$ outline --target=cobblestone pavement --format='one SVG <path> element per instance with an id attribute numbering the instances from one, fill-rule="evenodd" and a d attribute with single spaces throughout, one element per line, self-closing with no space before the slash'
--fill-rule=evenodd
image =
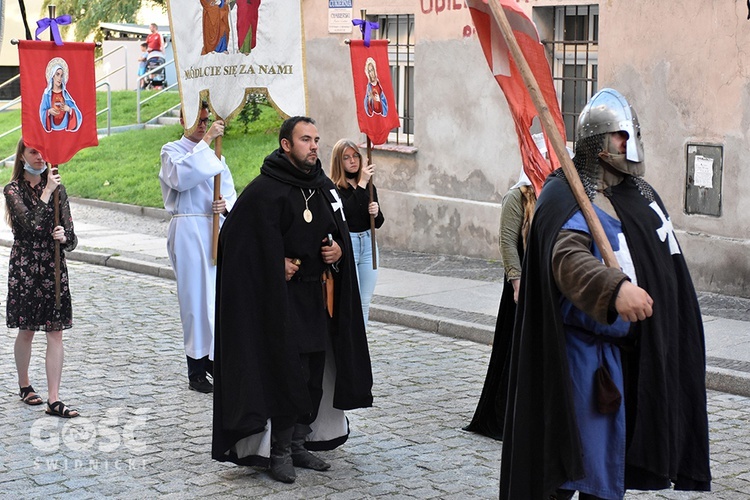
<path id="1" fill-rule="evenodd" d="M 375 407 L 347 413 L 353 430 L 348 442 L 336 450 L 320 453 L 333 467 L 325 473 L 302 470 L 293 486 L 275 482 L 264 471 L 214 462 L 210 458 L 211 426 L 211 398 L 188 390 L 174 281 L 69 261 L 75 327 L 65 333 L 66 357 L 61 394 L 63 400 L 80 410 L 83 416 L 68 421 L 44 415 L 43 406 L 29 407 L 18 400 L 12 348 L 16 332 L 5 329 L 5 341 L 0 344 L 0 368 L 3 374 L 4 420 L 0 437 L 0 496 L 10 498 L 74 497 L 79 499 L 113 497 L 150 498 L 247 497 L 281 499 L 304 498 L 356 499 L 363 498 L 497 498 L 500 443 L 461 430 L 473 413 L 480 392 L 490 352 L 489 346 L 382 323 L 371 324 L 369 335 L 375 382 Z M 714 482 L 714 494 L 699 494 L 668 492 L 628 494 L 628 498 L 717 499 L 750 499 L 750 399 L 710 391 L 709 402 Z M 37 338 L 32 358 L 31 379 L 44 398 L 46 394 L 43 360 L 45 341 Z M 0 281 L 0 313 L 4 322 L 6 283 Z M 6 269 L 9 249 L 0 247 L 0 268 Z"/>

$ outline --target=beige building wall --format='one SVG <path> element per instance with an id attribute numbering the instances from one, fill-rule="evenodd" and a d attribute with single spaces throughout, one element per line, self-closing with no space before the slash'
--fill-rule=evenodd
<path id="1" fill-rule="evenodd" d="M 531 0 L 518 2 L 539 24 L 543 39 L 551 34 L 543 24 L 549 11 L 534 8 L 573 5 L 599 5 L 598 86 L 617 88 L 636 107 L 641 123 L 647 163 L 646 179 L 655 186 L 668 209 L 698 289 L 750 297 L 750 243 L 748 239 L 750 201 L 743 180 L 750 169 L 744 152 L 750 135 L 750 68 L 746 52 L 750 50 L 750 23 L 745 2 L 711 2 L 692 0 L 676 3 L 641 0 L 576 2 L 564 0 Z M 378 168 L 375 180 L 387 220 L 378 234 L 381 247 L 492 258 L 498 258 L 497 237 L 501 196 L 516 180 L 521 165 L 515 133 L 505 100 L 487 68 L 463 0 L 353 0 L 354 18 L 365 8 L 368 14 L 415 14 L 415 131 L 413 148 L 410 152 L 374 150 L 373 161 Z M 359 38 L 359 32 L 344 35 L 328 34 L 327 11 L 318 1 L 304 0 L 310 114 L 318 120 L 322 137 L 322 158 L 327 163 L 332 145 L 342 136 L 364 140 L 357 127 L 346 38 Z M 715 216 L 685 213 L 688 162 L 687 145 L 695 143 L 722 146 L 721 215 Z"/>
<path id="2" fill-rule="evenodd" d="M 750 67 L 748 56 L 750 49 L 750 24 L 746 2 L 711 2 L 692 0 L 677 3 L 631 0 L 627 2 L 601 2 L 601 82 L 618 88 L 637 108 L 642 125 L 647 167 L 646 178 L 656 187 L 670 212 L 674 226 L 682 232 L 679 237 L 695 283 L 698 289 L 750 296 L 750 243 L 748 239 L 750 203 L 746 182 L 750 169 L 747 147 L 750 136 Z M 689 215 L 685 213 L 685 187 L 687 180 L 687 147 L 688 143 L 708 143 L 723 146 L 723 171 L 721 189 L 721 216 Z"/>
<path id="3" fill-rule="evenodd" d="M 499 258 L 498 240 L 500 203 L 503 194 L 517 179 L 521 168 L 514 127 L 504 98 L 489 70 L 476 37 L 472 33 L 470 13 L 461 0 L 353 0 L 353 16 L 358 19 L 362 8 L 369 14 L 411 14 L 415 15 L 414 50 L 415 81 L 414 106 L 415 127 L 413 147 L 394 150 L 374 149 L 371 159 L 377 168 L 375 180 L 386 221 L 377 235 L 381 248 Z M 309 112 L 318 122 L 321 135 L 321 157 L 327 169 L 332 147 L 338 139 L 346 137 L 365 142 L 357 123 L 348 46 L 343 41 L 348 38 L 361 39 L 358 29 L 349 34 L 328 34 L 328 10 L 317 0 L 305 0 L 303 4 L 308 78 Z"/>
<path id="4" fill-rule="evenodd" d="M 18 66 L 18 48 L 10 43 L 11 39 L 25 40 L 26 36 L 21 15 L 19 3 L 16 1 L 2 1 L 0 3 L 3 10 L 4 18 L 2 33 L 2 39 L 0 45 L 0 66 Z M 46 14 L 42 15 L 42 8 L 43 0 L 25 0 L 25 5 L 29 27 L 33 36 L 36 29 L 36 21 L 44 17 L 48 17 Z M 46 30 L 45 36 L 49 36 Z"/>
<path id="5" fill-rule="evenodd" d="M 591 2 L 599 5 L 599 88 L 612 87 L 620 91 L 637 110 L 641 125 L 646 156 L 646 179 L 656 188 L 668 209 L 697 289 L 750 297 L 750 262 L 749 219 L 745 216 L 750 208 L 750 201 L 743 181 L 749 172 L 748 160 L 744 154 L 749 137 L 750 115 L 750 70 L 746 53 L 750 44 L 750 24 L 746 2 L 707 2 L 703 0 L 689 0 L 682 2 L 654 2 L 643 0 L 630 0 L 626 2 Z M 686 185 L 692 181 L 688 175 L 688 148 L 689 144 L 708 144 L 722 146 L 723 152 L 722 182 L 716 187 L 721 197 L 721 215 L 712 215 L 688 214 L 686 210 Z M 575 5 L 576 1 L 533 1 L 519 4 L 528 10 L 545 6 Z"/>
<path id="6" fill-rule="evenodd" d="M 750 243 L 748 239 L 750 198 L 744 195 L 749 164 L 744 153 L 750 132 L 750 66 L 746 52 L 750 50 L 750 23 L 745 2 L 711 2 L 692 0 L 677 3 L 630 0 L 626 2 L 591 1 L 599 6 L 598 87 L 616 87 L 637 109 L 642 127 L 647 167 L 646 179 L 653 184 L 667 206 L 698 289 L 750 297 Z M 412 148 L 375 148 L 372 156 L 377 168 L 376 178 L 386 222 L 377 235 L 382 248 L 499 258 L 497 243 L 501 196 L 517 180 L 520 164 L 515 130 L 503 95 L 488 70 L 463 0 L 353 0 L 353 16 L 358 19 L 363 8 L 370 14 L 414 14 L 415 135 Z M 322 159 L 327 166 L 333 144 L 342 136 L 364 141 L 357 124 L 347 38 L 360 38 L 359 32 L 335 34 L 328 33 L 328 11 L 325 0 L 302 0 L 306 39 L 309 112 L 319 123 Z M 722 146 L 721 214 L 717 216 L 688 214 L 685 210 L 688 161 L 687 146 L 695 142 Z M 5 2 L 4 43 L 0 44 L 0 65 L 17 65 L 17 49 L 6 40 L 23 37 L 17 2 Z M 567 0 L 524 0 L 517 3 L 538 21 L 543 38 L 550 34 L 543 29 L 544 13 L 536 8 L 578 4 Z M 30 20 L 41 7 L 41 0 L 26 0 Z"/>

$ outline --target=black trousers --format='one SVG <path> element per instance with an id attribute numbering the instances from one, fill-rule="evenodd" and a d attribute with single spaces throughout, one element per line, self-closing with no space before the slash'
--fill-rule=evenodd
<path id="1" fill-rule="evenodd" d="M 308 388 L 312 405 L 312 412 L 301 415 L 294 415 L 274 416 L 271 418 L 272 424 L 272 428 L 276 430 L 283 430 L 298 424 L 310 425 L 317 417 L 318 411 L 323 392 L 323 377 L 325 366 L 325 352 L 314 352 L 310 353 L 300 353 L 300 360 L 304 377 Z"/>

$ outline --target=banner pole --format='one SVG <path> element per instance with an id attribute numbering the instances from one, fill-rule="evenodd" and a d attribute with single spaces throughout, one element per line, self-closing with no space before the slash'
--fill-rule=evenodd
<path id="1" fill-rule="evenodd" d="M 377 270 L 377 248 L 375 228 L 375 215 L 370 214 L 371 243 L 372 261 L 372 266 L 373 270 Z M 373 181 L 374 173 L 368 181 L 369 201 L 371 205 L 374 201 L 374 190 Z M 369 167 L 372 163 L 371 157 L 372 147 L 372 143 L 368 135 L 367 140 L 367 164 Z"/>
<path id="2" fill-rule="evenodd" d="M 60 311 L 61 305 L 61 272 L 60 267 L 61 259 L 60 242 L 57 240 L 54 241 L 54 258 L 55 280 L 55 309 Z M 59 188 L 56 188 L 53 194 L 54 214 L 54 226 L 56 227 L 60 225 L 59 194 Z M 56 174 L 58 170 L 58 165 L 50 165 L 50 175 Z"/>
<path id="3" fill-rule="evenodd" d="M 373 270 L 377 270 L 377 248 L 375 228 L 375 216 L 371 214 L 370 215 L 371 244 L 372 264 Z M 369 136 L 367 136 L 367 148 L 366 152 L 367 156 L 367 164 L 368 166 L 372 164 L 371 154 L 372 152 L 372 142 Z M 371 176 L 368 182 L 369 202 L 370 204 L 374 202 L 373 176 Z M 363 22 L 367 22 L 366 15 L 366 9 L 360 9 L 360 17 Z"/>
<path id="4" fill-rule="evenodd" d="M 212 247 L 212 257 L 214 266 L 217 266 L 218 253 L 219 219 L 219 213 L 212 213 L 213 220 Z M 221 196 L 221 172 L 214 177 L 214 185 L 213 200 L 218 201 Z M 223 138 L 220 134 L 215 140 L 215 153 L 217 158 L 221 161 L 222 147 L 222 140 Z"/>
<path id="5" fill-rule="evenodd" d="M 539 86 L 522 52 L 503 9 L 499 4 L 499 0 L 490 0 L 488 3 L 514 60 L 528 89 L 540 120 L 562 167 L 572 192 L 591 231 L 592 237 L 600 250 L 606 265 L 613 268 L 619 269 L 620 267 L 591 202 L 586 194 L 574 165 L 567 152 L 564 141 L 559 132 L 543 97 Z"/>
<path id="6" fill-rule="evenodd" d="M 60 246 L 60 242 L 56 239 L 54 242 L 54 258 L 55 280 L 55 310 L 61 310 L 61 278 L 60 265 L 61 261 Z M 59 189 L 55 189 L 53 194 L 54 216 L 54 226 L 56 227 L 60 224 L 59 201 Z M 49 5 L 48 8 L 49 18 L 54 20 L 56 12 L 56 5 Z M 51 165 L 49 174 L 56 174 L 58 170 L 58 165 Z M 51 28 L 50 31 L 50 41 L 54 41 L 54 37 Z"/>

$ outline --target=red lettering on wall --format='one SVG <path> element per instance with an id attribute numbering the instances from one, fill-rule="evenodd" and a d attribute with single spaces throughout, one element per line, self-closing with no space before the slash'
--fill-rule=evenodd
<path id="1" fill-rule="evenodd" d="M 467 7 L 465 0 L 421 0 L 421 7 L 423 15 L 433 13 L 438 14 L 444 11 L 456 11 Z"/>

